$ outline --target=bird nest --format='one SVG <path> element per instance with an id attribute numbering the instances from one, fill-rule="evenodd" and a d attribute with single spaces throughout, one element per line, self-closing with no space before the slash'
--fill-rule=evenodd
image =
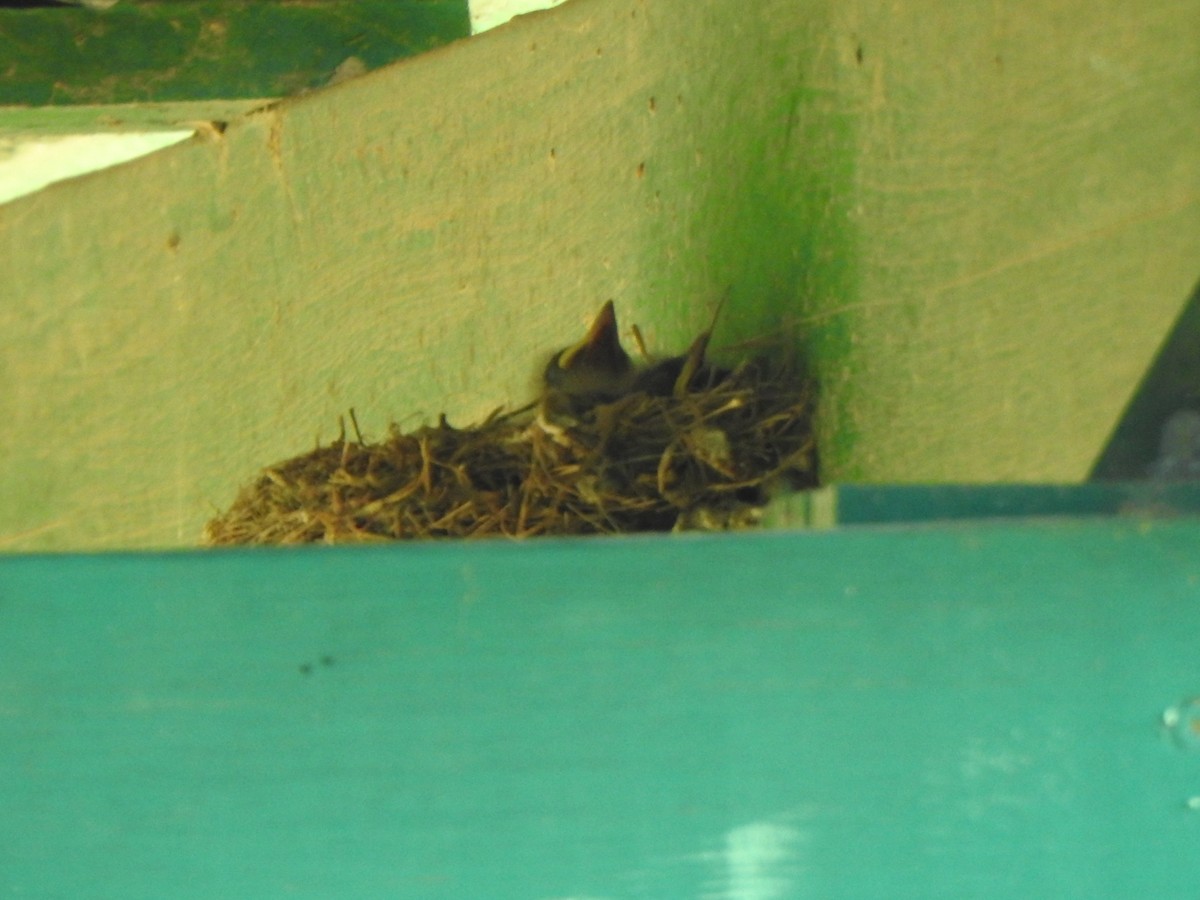
<path id="1" fill-rule="evenodd" d="M 564 427 L 546 424 L 533 406 L 494 414 L 480 425 L 459 429 L 445 421 L 404 434 L 394 424 L 386 440 L 375 444 L 343 435 L 329 445 L 266 468 L 257 480 L 243 489 L 230 509 L 207 524 L 204 537 L 209 544 L 345 543 L 381 540 L 497 536 L 521 537 L 749 527 L 755 523 L 773 491 L 816 485 L 812 385 L 793 373 L 760 362 L 709 375 L 710 383 L 662 397 L 638 390 L 593 407 Z"/>

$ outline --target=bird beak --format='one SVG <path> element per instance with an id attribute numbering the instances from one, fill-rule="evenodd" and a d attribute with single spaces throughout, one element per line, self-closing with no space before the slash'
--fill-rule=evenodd
<path id="1" fill-rule="evenodd" d="M 618 329 L 613 302 L 608 300 L 594 320 L 582 341 L 560 353 L 556 361 L 560 369 L 569 370 L 582 358 L 596 363 L 603 367 L 619 368 L 628 365 L 628 358 L 620 343 Z"/>
<path id="2" fill-rule="evenodd" d="M 693 342 L 683 360 L 680 372 L 673 385 L 672 396 L 677 399 L 683 398 L 687 393 L 694 377 L 698 374 L 705 363 L 705 355 L 711 336 L 711 329 L 697 336 Z"/>

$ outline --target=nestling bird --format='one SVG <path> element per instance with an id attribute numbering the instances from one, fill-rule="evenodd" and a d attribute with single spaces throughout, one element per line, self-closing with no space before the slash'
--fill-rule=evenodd
<path id="1" fill-rule="evenodd" d="M 629 392 L 634 385 L 635 375 L 633 363 L 621 344 L 612 300 L 606 302 L 581 341 L 554 354 L 543 372 L 544 391 L 538 416 L 544 424 L 569 425 L 576 423 L 580 415 L 597 405 L 614 401 Z"/>
<path id="2" fill-rule="evenodd" d="M 717 320 L 725 301 L 724 296 L 716 307 L 709 328 L 696 337 L 685 354 L 664 359 L 652 364 L 637 374 L 631 386 L 630 391 L 641 391 L 652 396 L 682 398 L 691 390 L 711 387 L 727 378 L 730 374 L 729 370 L 712 366 L 706 360 L 707 349 Z"/>
<path id="3" fill-rule="evenodd" d="M 556 433 L 579 424 L 581 416 L 600 405 L 611 403 L 628 395 L 640 393 L 651 397 L 683 399 L 689 392 L 711 388 L 731 375 L 730 370 L 714 366 L 706 360 L 706 353 L 716 321 L 724 300 L 718 305 L 709 328 L 696 337 L 685 354 L 661 359 L 639 368 L 635 366 L 621 344 L 612 300 L 604 304 L 582 341 L 554 354 L 543 371 L 543 394 L 539 406 L 538 420 L 543 429 Z M 640 335 L 635 328 L 635 336 L 641 346 Z"/>
<path id="4" fill-rule="evenodd" d="M 705 355 L 712 330 L 699 335 L 693 342 L 686 354 L 661 360 L 640 371 L 633 380 L 630 391 L 640 391 L 652 396 L 681 398 L 697 384 L 720 381 L 729 374 L 724 370 L 715 370 L 705 362 Z"/>

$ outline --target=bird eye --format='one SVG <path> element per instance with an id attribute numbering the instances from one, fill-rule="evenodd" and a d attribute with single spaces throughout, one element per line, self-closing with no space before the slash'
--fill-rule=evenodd
<path id="1" fill-rule="evenodd" d="M 553 355 L 545 367 L 543 374 L 543 380 L 548 385 L 555 386 L 561 383 L 566 373 L 566 369 L 563 360 L 566 351 L 561 351 Z"/>

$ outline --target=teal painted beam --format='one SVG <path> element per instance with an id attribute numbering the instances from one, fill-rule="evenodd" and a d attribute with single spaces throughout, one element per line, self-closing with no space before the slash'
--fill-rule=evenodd
<path id="1" fill-rule="evenodd" d="M 815 527 L 822 528 L 850 525 L 989 520 L 1105 516 L 1200 516 L 1200 481 L 1141 480 L 1069 485 L 997 484 L 830 485 L 820 489 L 780 496 L 766 508 L 763 525 L 775 528 Z"/>
<path id="2" fill-rule="evenodd" d="M 1200 759 L 1191 698 L 1200 694 L 1195 636 L 1200 630 L 1200 521 L 1096 520 L 709 536 L 130 555 L 7 557 L 0 566 L 0 896 L 41 897 L 755 897 L 839 898 L 1195 896 L 1189 866 L 1200 830 Z"/>

